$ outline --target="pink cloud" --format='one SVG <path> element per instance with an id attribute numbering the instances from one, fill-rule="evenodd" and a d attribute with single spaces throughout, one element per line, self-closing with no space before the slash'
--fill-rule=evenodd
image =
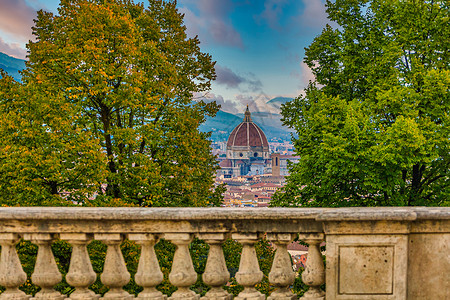
<path id="1" fill-rule="evenodd" d="M 301 88 L 305 88 L 308 84 L 311 81 L 315 81 L 315 77 L 312 71 L 308 66 L 306 63 L 302 62 L 300 64 L 300 84 L 299 84 Z"/>
<path id="2" fill-rule="evenodd" d="M 302 91 L 306 88 L 310 81 L 313 82 L 315 81 L 315 77 L 312 71 L 305 62 L 300 62 L 299 65 L 299 69 L 291 71 L 290 75 L 298 79 L 298 86 L 301 90 Z"/>
<path id="3" fill-rule="evenodd" d="M 20 44 L 16 43 L 6 43 L 0 36 L 0 52 L 4 53 L 10 56 L 21 59 L 25 59 L 27 52 Z"/>
<path id="4" fill-rule="evenodd" d="M 21 41 L 26 42 L 32 38 L 32 32 L 31 28 L 34 24 L 33 19 L 36 18 L 36 11 L 32 7 L 28 6 L 25 0 L 2 0 L 0 3 L 0 30 L 15 37 L 16 39 Z"/>
<path id="5" fill-rule="evenodd" d="M 323 28 L 329 21 L 327 18 L 327 14 L 325 8 L 325 0 L 303 0 L 305 6 L 303 12 L 299 18 L 302 25 L 312 28 Z"/>
<path id="6" fill-rule="evenodd" d="M 185 14 L 185 22 L 187 29 L 188 36 L 194 36 L 198 35 L 202 42 L 237 47 L 243 49 L 244 45 L 241 37 L 238 31 L 234 28 L 228 15 L 233 9 L 233 4 L 230 0 L 214 1 L 208 0 L 190 1 L 187 0 L 178 2 L 181 4 L 180 11 Z M 187 7 L 187 5 L 182 5 L 188 3 L 195 6 L 197 13 Z"/>

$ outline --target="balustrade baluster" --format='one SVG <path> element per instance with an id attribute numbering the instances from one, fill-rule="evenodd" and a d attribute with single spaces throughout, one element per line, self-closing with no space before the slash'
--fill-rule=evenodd
<path id="1" fill-rule="evenodd" d="M 163 281 L 163 273 L 162 273 L 155 253 L 154 246 L 157 241 L 157 236 L 153 234 L 129 234 L 128 237 L 131 240 L 136 241 L 137 244 L 141 245 L 141 254 L 135 279 L 136 283 L 144 288 L 142 292 L 138 295 L 137 299 L 144 300 L 164 300 L 168 297 L 156 289 L 156 286 Z"/>
<path id="2" fill-rule="evenodd" d="M 310 234 L 300 234 L 299 239 L 304 241 L 309 244 L 308 253 L 305 269 L 302 275 L 302 279 L 305 284 L 309 286 L 309 289 L 304 295 L 301 299 L 308 300 L 325 300 L 325 293 L 321 290 L 320 286 L 325 282 L 325 273 L 322 255 L 320 251 L 320 244 L 324 239 L 324 233 L 312 233 Z"/>
<path id="3" fill-rule="evenodd" d="M 193 238 L 192 234 L 182 233 L 171 233 L 164 236 L 164 237 L 176 245 L 176 250 L 174 255 L 172 268 L 169 277 L 170 282 L 179 289 L 175 291 L 169 299 L 173 300 L 177 299 L 192 300 L 197 300 L 201 297 L 193 291 L 188 288 L 197 281 L 197 274 L 194 269 L 188 247 Z"/>
<path id="4" fill-rule="evenodd" d="M 210 247 L 207 261 L 205 271 L 202 276 L 204 282 L 212 288 L 200 299 L 204 300 L 231 300 L 233 296 L 223 289 L 223 286 L 230 280 L 230 274 L 227 269 L 223 252 L 222 245 L 226 239 L 226 235 L 222 233 L 203 233 L 199 234 L 199 238 L 204 240 L 208 243 Z"/>
<path id="5" fill-rule="evenodd" d="M 59 237 L 63 240 L 67 240 L 72 246 L 72 254 L 68 272 L 66 278 L 67 283 L 75 288 L 74 292 L 70 294 L 69 299 L 78 300 L 97 300 L 101 297 L 87 288 L 95 282 L 97 274 L 93 270 L 87 249 L 87 245 L 92 239 L 92 235 L 87 234 L 69 233 L 62 233 Z"/>
<path id="6" fill-rule="evenodd" d="M 238 283 L 244 286 L 244 290 L 234 299 L 239 300 L 262 300 L 266 298 L 263 294 L 256 290 L 255 286 L 262 280 L 263 276 L 263 272 L 260 270 L 258 262 L 254 245 L 258 240 L 258 234 L 254 233 L 243 234 L 239 233 L 233 233 L 231 238 L 235 239 L 243 245 L 243 248 L 240 263 L 239 270 L 236 274 L 236 278 Z"/>
<path id="7" fill-rule="evenodd" d="M 38 245 L 38 251 L 35 268 L 31 278 L 33 283 L 42 288 L 35 296 L 33 299 L 60 300 L 66 299 L 67 297 L 52 288 L 62 280 L 62 276 L 57 266 L 51 247 L 52 242 L 54 241 L 54 237 L 50 234 L 25 234 L 24 238 Z"/>
<path id="8" fill-rule="evenodd" d="M 19 286 L 26 282 L 27 276 L 23 270 L 15 247 L 21 237 L 17 234 L 9 233 L 1 233 L 0 236 L 1 253 L 0 262 L 0 285 L 7 289 L 0 295 L 0 299 L 11 300 L 27 300 L 31 298 L 31 296 L 25 294 L 23 291 L 19 290 Z"/>
<path id="9" fill-rule="evenodd" d="M 120 246 L 123 240 L 123 236 L 120 234 L 95 234 L 95 239 L 103 241 L 107 246 L 107 252 L 104 265 L 103 272 L 100 277 L 103 284 L 109 287 L 110 289 L 101 299 L 108 300 L 106 299 L 123 300 L 131 299 L 135 298 L 122 288 L 130 281 L 131 276 L 127 269 L 123 255 L 121 251 Z"/>
<path id="10" fill-rule="evenodd" d="M 290 287 L 294 283 L 296 275 L 292 268 L 291 257 L 287 250 L 287 246 L 293 239 L 295 235 L 288 233 L 276 233 L 270 234 L 267 235 L 269 240 L 274 242 L 277 248 L 275 254 L 271 270 L 269 274 L 269 279 L 270 283 L 278 288 L 268 298 L 268 300 L 293 300 L 298 298 L 291 292 Z"/>

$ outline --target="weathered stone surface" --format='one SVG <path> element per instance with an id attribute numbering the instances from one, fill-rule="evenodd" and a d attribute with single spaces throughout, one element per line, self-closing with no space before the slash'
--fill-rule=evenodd
<path id="1" fill-rule="evenodd" d="M 443 234 L 429 233 L 411 234 L 409 238 L 408 277 L 408 299 L 437 299 L 441 300 L 450 299 L 450 233 Z"/>
<path id="2" fill-rule="evenodd" d="M 407 235 L 373 235 L 369 234 L 365 235 L 337 235 L 333 234 L 327 236 L 326 240 L 327 244 L 327 299 L 406 299 L 407 267 Z"/>
<path id="3" fill-rule="evenodd" d="M 393 294 L 393 278 L 394 246 L 365 246 L 359 245 L 357 246 L 343 246 L 339 247 L 339 263 L 338 267 L 340 271 L 338 279 L 338 294 Z"/>

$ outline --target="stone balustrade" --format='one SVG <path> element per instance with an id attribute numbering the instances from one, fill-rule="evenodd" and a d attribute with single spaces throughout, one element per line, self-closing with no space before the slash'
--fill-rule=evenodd
<path id="1" fill-rule="evenodd" d="M 259 300 L 267 297 L 254 288 L 263 278 L 255 251 L 255 244 L 264 234 L 277 248 L 269 278 L 275 289 L 267 298 L 273 300 L 297 299 L 290 289 L 296 277 L 286 247 L 295 237 L 310 244 L 305 270 L 302 275 L 303 282 L 310 287 L 301 299 L 309 300 L 381 299 L 450 299 L 450 208 L 339 208 L 333 209 L 301 208 L 238 209 L 216 208 L 31 208 L 0 208 L 0 285 L 6 289 L 0 295 L 0 299 L 22 300 L 32 298 L 18 288 L 27 280 L 15 248 L 21 237 L 39 246 L 31 281 L 42 289 L 31 299 L 61 300 L 66 299 L 117 299 L 163 300 L 168 298 L 155 288 L 164 279 L 153 247 L 161 237 L 176 245 L 169 281 L 178 288 L 169 299 L 200 299 L 200 295 L 188 288 L 198 280 L 189 251 L 189 245 L 196 236 L 210 245 L 203 281 L 211 288 L 201 300 L 226 300 L 234 298 L 222 288 L 229 280 L 230 276 L 225 263 L 222 245 L 229 236 L 243 245 L 239 269 L 236 275 L 237 282 L 245 288 L 235 299 Z M 125 238 L 134 241 L 142 247 L 135 282 L 144 288 L 136 297 L 122 289 L 131 279 L 119 246 Z M 53 289 L 62 279 L 50 246 L 57 239 L 66 240 L 72 247 L 70 266 L 65 279 L 75 290 L 69 295 L 63 295 Z M 108 246 L 101 280 L 110 290 L 101 297 L 88 288 L 96 279 L 86 246 L 95 238 Z M 324 240 L 326 244 L 326 268 L 324 267 L 320 246 Z M 320 288 L 326 282 L 326 292 Z"/>

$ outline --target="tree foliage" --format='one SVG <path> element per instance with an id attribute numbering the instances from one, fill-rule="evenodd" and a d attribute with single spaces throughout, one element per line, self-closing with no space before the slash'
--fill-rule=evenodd
<path id="1" fill-rule="evenodd" d="M 176 10 L 176 3 L 170 1 L 150 0 L 148 8 L 128 0 L 62 0 L 57 15 L 39 10 L 33 31 L 37 41 L 28 43 L 29 56 L 22 77 L 22 84 L 3 74 L 0 83 L 0 183 L 3 201 L 11 205 L 25 202 L 30 205 L 44 205 L 48 202 L 62 202 L 66 199 L 96 205 L 116 199 L 142 206 L 199 206 L 218 203 L 221 191 L 213 189 L 213 175 L 217 167 L 215 159 L 211 152 L 207 134 L 199 132 L 198 128 L 207 115 L 214 116 L 218 109 L 215 103 L 192 102 L 192 93 L 207 90 L 215 77 L 214 64 L 209 54 L 201 52 L 198 38 L 187 38 L 182 14 Z"/>
<path id="2" fill-rule="evenodd" d="M 284 124 L 296 130 L 298 137 L 293 139 L 297 153 L 301 158 L 298 164 L 290 166 L 291 175 L 283 192 L 276 195 L 272 205 L 279 206 L 299 205 L 304 206 L 334 206 L 449 205 L 450 187 L 449 173 L 450 165 L 450 88 L 449 52 L 450 34 L 448 1 L 422 1 L 338 0 L 326 2 L 329 19 L 337 23 L 335 28 L 328 25 L 306 50 L 305 62 L 312 70 L 315 80 L 309 84 L 304 95 L 283 106 L 282 111 Z"/>

